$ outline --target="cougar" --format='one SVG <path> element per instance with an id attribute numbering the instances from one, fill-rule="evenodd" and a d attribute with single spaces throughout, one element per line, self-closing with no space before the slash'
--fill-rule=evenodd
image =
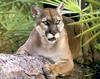
<path id="1" fill-rule="evenodd" d="M 40 55 L 48 58 L 54 61 L 54 64 L 47 64 L 43 67 L 47 69 L 55 75 L 61 74 L 66 75 L 70 75 L 73 70 L 74 67 L 73 58 L 77 58 L 81 53 L 80 52 L 80 43 L 79 38 L 75 39 L 74 38 L 74 30 L 77 30 L 67 25 L 68 23 L 73 22 L 73 20 L 69 18 L 62 16 L 62 11 L 64 6 L 62 2 L 61 5 L 60 3 L 56 9 L 48 8 L 44 8 L 44 9 L 34 6 L 32 6 L 32 14 L 33 18 L 35 18 L 36 25 L 33 29 L 28 39 L 25 43 L 25 44 L 20 47 L 17 52 L 19 54 L 23 54 L 36 55 Z M 81 28 L 77 29 L 78 30 Z"/>

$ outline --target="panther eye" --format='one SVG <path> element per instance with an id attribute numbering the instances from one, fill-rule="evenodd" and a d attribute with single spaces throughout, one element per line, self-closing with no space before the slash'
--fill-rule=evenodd
<path id="1" fill-rule="evenodd" d="M 43 21 L 43 22 L 45 25 L 49 25 L 49 23 L 47 21 Z"/>
<path id="2" fill-rule="evenodd" d="M 58 20 L 57 19 L 56 24 L 59 24 L 60 22 L 60 20 Z"/>

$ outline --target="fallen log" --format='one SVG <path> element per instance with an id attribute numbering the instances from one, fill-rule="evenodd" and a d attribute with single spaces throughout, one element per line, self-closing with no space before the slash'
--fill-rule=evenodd
<path id="1" fill-rule="evenodd" d="M 0 79 L 46 79 L 45 75 L 42 69 L 44 64 L 49 63 L 50 63 L 47 59 L 41 56 L 37 56 L 31 57 L 33 56 L 20 55 L 16 55 L 4 54 L 0 54 Z"/>
<path id="2" fill-rule="evenodd" d="M 44 72 L 43 66 L 48 63 L 49 64 L 52 62 L 50 61 L 46 58 L 41 56 L 35 56 L 19 55 L 4 54 L 0 54 L 0 79 L 81 79 L 85 79 L 83 70 L 84 68 L 83 66 L 79 65 L 75 65 L 75 69 L 73 75 L 70 77 L 60 77 L 60 76 L 57 78 L 55 78 L 52 74 L 52 77 L 50 74 L 46 74 L 49 72 L 45 73 L 47 72 Z M 89 73 L 91 71 L 89 71 L 90 69 L 88 68 Z M 86 67 L 85 68 L 87 71 Z M 91 79 L 90 77 L 89 79 Z"/>

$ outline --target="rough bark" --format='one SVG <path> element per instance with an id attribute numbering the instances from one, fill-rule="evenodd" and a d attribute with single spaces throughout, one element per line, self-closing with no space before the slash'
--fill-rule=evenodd
<path id="1" fill-rule="evenodd" d="M 16 55 L 4 54 L 0 54 L 0 79 L 45 79 L 45 77 L 44 73 L 42 69 L 44 64 L 49 63 L 49 61 L 44 58 L 40 56 L 36 56 L 32 57 L 33 56 L 20 55 Z"/>
<path id="2" fill-rule="evenodd" d="M 20 55 L 16 55 L 4 54 L 0 54 L 0 79 L 56 79 L 52 77 L 54 76 L 52 75 L 51 77 L 50 74 L 44 73 L 43 68 L 44 64 L 48 64 L 46 63 L 50 64 L 50 61 L 46 58 L 41 56 L 37 56 L 31 57 L 33 56 Z M 85 79 L 84 73 L 83 71 L 83 67 L 78 65 L 75 65 L 75 69 L 73 75 L 70 77 L 62 77 L 64 78 L 60 77 L 56 78 L 57 79 Z M 88 79 L 92 79 L 90 78 L 85 78 Z M 88 67 L 89 73 L 90 71 Z M 85 68 L 86 70 L 86 67 Z"/>

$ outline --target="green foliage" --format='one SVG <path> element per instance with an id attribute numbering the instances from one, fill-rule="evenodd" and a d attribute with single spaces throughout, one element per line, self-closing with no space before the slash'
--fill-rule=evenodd
<path id="1" fill-rule="evenodd" d="M 16 50 L 17 47 L 20 47 L 17 45 L 21 45 L 25 40 L 27 36 L 29 36 L 30 31 L 31 31 L 34 26 L 34 21 L 32 20 L 31 11 L 31 7 L 33 4 L 38 5 L 39 5 L 39 1 L 33 0 L 0 0 L 0 51 L 1 53 L 1 49 L 4 47 L 2 47 L 3 45 L 2 41 L 6 42 L 8 41 L 13 45 L 11 45 L 8 43 L 6 43 L 10 45 L 7 46 L 11 47 L 11 50 L 12 52 Z M 4 52 L 6 51 L 4 50 L 8 48 L 6 48 L 2 51 Z M 5 40 L 1 40 L 2 37 Z M 5 45 L 6 47 L 6 44 Z"/>
<path id="2" fill-rule="evenodd" d="M 61 0 L 63 1 L 59 0 L 39 0 L 41 1 L 33 0 L 0 0 L 0 52 L 2 52 L 1 49 L 4 46 L 8 44 L 8 47 L 10 47 L 12 52 L 17 50 L 16 49 L 26 40 L 26 37 L 28 37 L 30 32 L 34 26 L 34 21 L 32 20 L 31 11 L 30 9 L 33 4 L 41 6 L 41 2 L 43 3 L 52 5 L 57 6 L 60 2 L 64 2 L 64 6 L 65 10 L 64 9 L 63 14 L 68 14 L 73 13 L 71 14 L 77 13 L 80 15 L 74 16 L 72 17 L 80 17 L 80 20 L 78 22 L 70 23 L 72 24 L 83 23 L 87 25 L 88 27 L 89 25 L 89 29 L 86 30 L 77 36 L 77 37 L 80 36 L 84 35 L 89 32 L 92 32 L 93 36 L 84 44 L 83 45 L 83 46 L 87 44 L 92 40 L 94 39 L 97 40 L 97 39 L 100 40 L 100 30 L 99 32 L 100 28 L 100 4 L 99 0 L 85 0 L 90 3 L 89 4 L 89 5 L 83 9 L 81 9 L 82 5 L 81 6 L 82 0 Z M 99 45 L 100 43 L 97 41 L 96 40 L 95 48 L 99 50 L 100 50 L 100 46 Z M 6 48 L 2 50 L 5 51 L 5 49 L 8 49 Z M 2 42 L 4 41 L 5 43 Z"/>
<path id="3" fill-rule="evenodd" d="M 93 35 L 87 42 L 83 44 L 83 46 L 87 44 L 92 40 L 95 39 L 96 41 L 97 39 L 100 35 L 100 4 L 99 0 L 88 0 L 84 1 L 89 3 L 89 5 L 82 9 L 81 6 L 82 8 L 82 1 L 84 0 L 61 0 L 63 1 L 59 0 L 44 0 L 43 3 L 44 3 L 56 6 L 60 3 L 63 2 L 65 7 L 64 6 L 65 11 L 63 11 L 63 14 L 68 14 L 72 13 L 70 14 L 74 13 L 72 14 L 77 13 L 80 15 L 74 16 L 72 17 L 80 17 L 80 20 L 77 22 L 72 23 L 69 25 L 80 23 L 82 24 L 83 23 L 88 26 L 89 26 L 89 28 L 83 32 L 82 30 L 82 34 L 81 32 L 78 36 L 75 37 L 78 37 L 84 35 L 89 32 L 91 32 Z M 95 47 L 100 50 L 100 47 L 97 45 Z M 96 44 L 100 44 L 97 40 L 96 43 L 97 42 Z"/>

